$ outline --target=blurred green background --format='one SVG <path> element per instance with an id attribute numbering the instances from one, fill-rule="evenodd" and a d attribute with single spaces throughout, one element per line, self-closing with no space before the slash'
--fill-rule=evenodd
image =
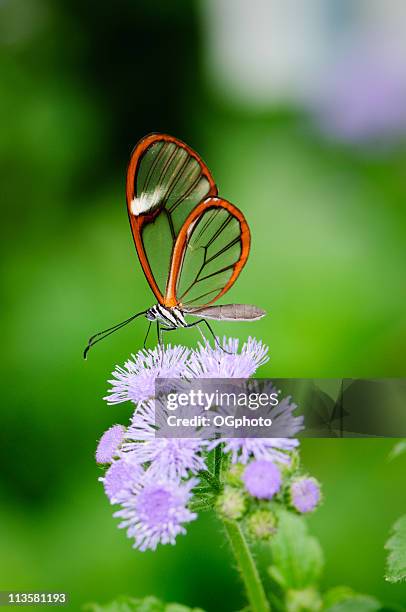
<path id="1" fill-rule="evenodd" d="M 207 1 L 122 0 L 112 3 L 92 1 L 4 0 L 0 5 L 0 154 L 2 194 L 2 410 L 0 420 L 0 590 L 68 591 L 72 610 L 89 601 L 105 602 L 119 594 L 154 595 L 211 610 L 240 610 L 244 601 L 234 564 L 213 516 L 203 515 L 173 547 L 162 547 L 155 553 L 137 553 L 117 526 L 97 478 L 101 474 L 93 461 L 97 438 L 110 424 L 127 421 L 131 410 L 126 404 L 108 408 L 103 400 L 111 370 L 142 345 L 147 323 L 139 321 L 99 345 L 84 363 L 80 354 L 89 335 L 153 304 L 152 296 L 140 270 L 128 225 L 124 193 L 125 173 L 130 151 L 139 138 L 151 131 L 164 131 L 180 137 L 201 153 L 214 175 L 222 195 L 242 208 L 251 226 L 253 242 L 250 260 L 226 301 L 255 303 L 268 310 L 268 317 L 255 324 L 216 324 L 216 332 L 246 338 L 250 333 L 270 344 L 271 362 L 258 373 L 263 376 L 356 377 L 405 376 L 406 153 L 403 116 L 395 109 L 404 103 L 402 86 L 385 93 L 377 82 L 378 111 L 362 130 L 345 113 L 361 102 L 344 98 L 341 118 L 330 131 L 335 116 L 322 94 L 331 90 L 317 62 L 341 46 L 336 39 L 345 22 L 355 41 L 365 35 L 362 17 L 343 13 L 343 3 L 325 2 L 330 12 L 319 27 L 319 39 L 333 48 L 317 50 L 304 69 L 291 59 L 304 55 L 272 47 L 261 12 L 269 9 L 269 29 L 280 26 L 283 42 L 316 39 L 297 36 L 295 10 L 286 16 L 281 2 Z M 307 440 L 302 444 L 304 465 L 324 484 L 325 504 L 308 522 L 326 552 L 325 587 L 344 583 L 392 603 L 406 602 L 406 586 L 385 584 L 383 546 L 393 521 L 405 511 L 405 461 L 386 462 L 392 440 Z M 175 341 L 195 345 L 199 332 L 178 332 Z M 311 92 L 285 84 L 288 73 L 290 82 L 317 83 Z M 362 84 L 365 114 L 374 100 Z M 359 79 L 345 87 L 345 69 L 343 91 L 354 92 Z M 283 68 L 272 66 L 276 57 Z"/>

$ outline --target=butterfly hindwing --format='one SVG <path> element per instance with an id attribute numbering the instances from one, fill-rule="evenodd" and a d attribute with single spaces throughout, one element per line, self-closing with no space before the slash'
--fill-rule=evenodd
<path id="1" fill-rule="evenodd" d="M 164 303 L 168 306 L 180 305 L 181 307 L 196 308 L 211 304 L 227 292 L 235 281 L 246 262 L 250 246 L 250 232 L 246 221 L 240 210 L 222 198 L 210 197 L 199 204 L 189 215 L 179 233 L 173 250 L 170 274 Z"/>

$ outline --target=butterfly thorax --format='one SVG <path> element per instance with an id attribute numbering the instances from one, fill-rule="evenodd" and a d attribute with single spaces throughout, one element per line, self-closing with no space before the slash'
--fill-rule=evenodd
<path id="1" fill-rule="evenodd" d="M 163 323 L 167 326 L 174 327 L 186 327 L 187 323 L 185 319 L 182 311 L 177 307 L 166 307 L 160 304 L 157 304 L 147 310 L 146 314 L 146 318 L 151 321 L 159 321 Z"/>

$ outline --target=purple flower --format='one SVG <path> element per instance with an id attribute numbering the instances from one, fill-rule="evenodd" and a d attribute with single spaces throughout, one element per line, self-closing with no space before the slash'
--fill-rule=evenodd
<path id="1" fill-rule="evenodd" d="M 288 453 L 299 445 L 299 441 L 291 437 L 278 437 L 266 438 L 256 437 L 234 438 L 219 437 L 208 444 L 209 451 L 219 444 L 223 444 L 223 453 L 232 453 L 232 464 L 239 463 L 245 464 L 253 457 L 258 460 L 274 461 L 286 464 L 290 464 L 291 459 Z M 272 422 L 271 431 L 274 436 L 293 436 L 303 429 L 303 416 L 294 416 L 297 405 L 291 402 L 291 397 L 285 397 L 275 406 L 269 406 L 260 414 L 266 418 L 271 418 Z M 254 384 L 246 388 L 250 391 L 265 391 L 269 394 L 277 390 L 271 385 L 268 389 L 257 385 L 262 381 L 249 381 Z"/>
<path id="2" fill-rule="evenodd" d="M 297 409 L 297 405 L 291 401 L 291 397 L 288 396 L 279 401 L 279 403 L 275 406 L 271 406 L 260 413 L 265 418 L 271 418 L 272 422 L 271 430 L 273 436 L 283 437 L 287 437 L 291 438 L 299 432 L 304 429 L 304 417 L 301 415 L 296 417 L 293 413 Z M 266 390 L 269 394 L 276 390 L 272 385 L 271 388 Z"/>
<path id="3" fill-rule="evenodd" d="M 279 393 L 270 381 L 258 379 L 251 379 L 244 382 L 241 389 L 248 397 L 265 393 L 269 396 L 272 394 L 278 395 L 278 405 L 273 405 L 261 406 L 260 415 L 264 419 L 271 419 L 272 423 L 270 431 L 270 435 L 275 439 L 282 439 L 291 438 L 304 429 L 304 417 L 293 415 L 298 406 L 291 401 L 291 397 L 289 396 L 279 400 Z M 259 424 L 256 426 L 249 426 L 250 438 L 260 438 L 264 434 L 263 425 Z M 247 432 L 246 426 L 243 425 L 239 428 L 234 428 L 232 435 L 237 436 L 240 431 L 244 436 Z M 229 411 L 222 406 L 218 406 L 218 410 L 220 414 L 228 415 Z M 224 434 L 228 432 L 224 431 Z"/>
<path id="4" fill-rule="evenodd" d="M 142 551 L 149 549 L 155 550 L 158 544 L 174 544 L 177 535 L 187 533 L 183 524 L 196 519 L 197 515 L 187 508 L 187 504 L 192 496 L 191 489 L 198 484 L 198 479 L 192 479 L 184 483 L 173 482 L 165 479 L 159 480 L 146 476 L 145 480 L 135 485 L 131 492 L 127 494 L 126 498 L 122 503 L 122 509 L 116 512 L 113 516 L 123 519 L 118 527 L 127 529 L 127 536 L 134 539 L 134 547 Z"/>
<path id="5" fill-rule="evenodd" d="M 290 500 L 291 504 L 298 512 L 303 513 L 311 512 L 316 508 L 320 501 L 321 495 L 320 485 L 315 478 L 305 476 L 294 480 L 290 487 Z"/>
<path id="6" fill-rule="evenodd" d="M 126 456 L 129 461 L 136 464 L 149 464 L 148 473 L 175 481 L 189 476 L 189 471 L 195 474 L 199 471 L 207 469 L 203 458 L 200 453 L 205 447 L 205 442 L 198 438 L 173 438 L 157 437 L 157 428 L 155 416 L 155 400 L 141 404 L 134 413 L 131 424 L 127 431 L 125 440 L 122 446 L 122 456 Z"/>
<path id="7" fill-rule="evenodd" d="M 122 459 L 114 461 L 106 472 L 104 476 L 99 479 L 104 485 L 105 492 L 111 503 L 118 503 L 126 497 L 136 483 L 140 481 L 144 473 L 141 467 L 136 465 L 132 465 Z"/>
<path id="8" fill-rule="evenodd" d="M 127 401 L 132 401 L 136 403 L 152 398 L 155 394 L 155 381 L 156 377 L 167 378 L 177 378 L 186 373 L 186 362 L 191 351 L 187 348 L 180 346 L 171 347 L 169 344 L 166 348 L 159 346 L 153 350 L 141 350 L 124 364 L 124 368 L 118 365 L 112 374 L 114 378 L 108 382 L 113 386 L 104 399 L 111 405 Z"/>
<path id="9" fill-rule="evenodd" d="M 243 345 L 239 354 L 238 351 L 239 340 L 231 338 L 227 339 L 224 337 L 222 344 L 225 351 L 218 347 L 212 348 L 208 342 L 204 345 L 199 344 L 199 349 L 193 352 L 188 363 L 189 374 L 194 378 L 248 378 L 254 374 L 258 367 L 266 363 L 270 359 L 267 355 L 268 351 L 268 347 L 255 339 L 250 337 Z"/>
<path id="10" fill-rule="evenodd" d="M 246 464 L 252 456 L 258 460 L 263 460 L 274 461 L 286 464 L 290 464 L 290 457 L 288 453 L 300 444 L 297 439 L 281 438 L 219 438 L 214 440 L 208 445 L 209 451 L 219 444 L 223 443 L 223 453 L 232 453 L 232 463 L 238 463 Z"/>
<path id="11" fill-rule="evenodd" d="M 390 46 L 382 44 L 378 41 L 365 39 L 347 49 L 345 54 L 330 68 L 319 104 L 319 120 L 323 129 L 329 134 L 342 141 L 357 143 L 363 143 L 377 139 L 395 138 L 406 132 L 406 73 L 403 58 L 396 52 L 390 50 Z"/>
<path id="12" fill-rule="evenodd" d="M 282 482 L 280 471 L 272 462 L 264 460 L 258 460 L 250 463 L 246 468 L 243 475 L 243 479 L 246 489 L 251 495 L 260 499 L 271 499 L 280 489 Z"/>
<path id="13" fill-rule="evenodd" d="M 125 428 L 121 425 L 114 425 L 107 430 L 102 436 L 98 444 L 95 455 L 97 463 L 102 464 L 111 463 L 118 454 L 118 451 L 125 434 Z"/>

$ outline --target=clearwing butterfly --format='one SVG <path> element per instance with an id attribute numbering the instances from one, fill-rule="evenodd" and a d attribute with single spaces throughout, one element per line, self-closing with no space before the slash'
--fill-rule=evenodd
<path id="1" fill-rule="evenodd" d="M 187 144 L 169 135 L 153 133 L 143 138 L 133 150 L 127 172 L 126 195 L 129 220 L 136 249 L 144 273 L 157 302 L 154 306 L 92 336 L 84 352 L 84 358 L 92 346 L 141 315 L 145 315 L 150 324 L 156 320 L 159 343 L 163 332 L 205 323 L 210 332 L 214 334 L 207 320 L 246 321 L 261 319 L 266 312 L 256 306 L 242 304 L 212 305 L 230 289 L 247 261 L 250 248 L 250 230 L 242 212 L 230 202 L 219 197 L 215 182 L 205 163 Z M 185 314 L 199 318 L 194 323 L 187 323 Z"/>

